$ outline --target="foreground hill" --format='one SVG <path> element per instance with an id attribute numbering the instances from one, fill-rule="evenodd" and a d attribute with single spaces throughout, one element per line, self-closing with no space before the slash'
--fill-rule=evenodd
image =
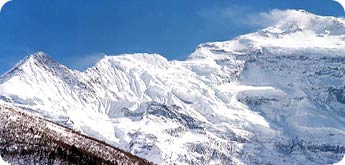
<path id="1" fill-rule="evenodd" d="M 0 153 L 4 160 L 11 164 L 144 164 L 150 164 L 149 162 L 115 148 L 97 140 L 89 138 L 74 131 L 62 127 L 55 124 L 12 108 L 0 105 Z"/>

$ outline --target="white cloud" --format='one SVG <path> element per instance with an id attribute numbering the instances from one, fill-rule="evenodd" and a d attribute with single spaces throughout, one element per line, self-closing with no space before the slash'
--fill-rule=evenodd
<path id="1" fill-rule="evenodd" d="M 248 7 L 240 6 L 234 6 L 223 8 L 216 8 L 204 10 L 198 14 L 207 22 L 214 26 L 231 26 L 244 27 L 244 26 L 252 28 L 263 28 L 274 25 L 282 21 L 299 21 L 297 22 L 309 21 L 308 15 L 300 11 L 291 9 L 285 10 L 275 9 L 265 12 L 256 11 Z"/>
<path id="2" fill-rule="evenodd" d="M 73 62 L 73 67 L 75 67 L 80 70 L 87 69 L 85 68 L 90 67 L 97 63 L 97 62 L 107 54 L 103 53 L 94 53 L 92 54 L 91 54 L 79 57 L 74 59 Z"/>
<path id="3" fill-rule="evenodd" d="M 268 12 L 262 12 L 252 15 L 248 15 L 248 19 L 246 22 L 252 26 L 265 27 L 271 26 L 279 23 L 286 22 L 297 22 L 300 24 L 308 24 L 311 19 L 309 18 L 313 15 L 307 14 L 306 15 L 305 11 L 299 10 L 300 11 L 291 9 L 285 10 L 274 9 Z"/>

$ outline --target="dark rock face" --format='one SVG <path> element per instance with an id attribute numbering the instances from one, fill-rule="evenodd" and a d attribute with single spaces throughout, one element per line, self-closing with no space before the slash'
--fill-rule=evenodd
<path id="1" fill-rule="evenodd" d="M 329 89 L 329 93 L 331 96 L 335 96 L 336 99 L 339 103 L 344 104 L 345 104 L 345 93 L 344 89 L 345 87 L 341 88 L 337 88 L 331 87 Z"/>
<path id="2" fill-rule="evenodd" d="M 291 139 L 285 143 L 280 142 L 275 144 L 276 147 L 278 151 L 284 154 L 290 154 L 294 151 L 299 150 L 301 150 L 305 152 L 315 152 L 313 153 L 320 152 L 327 152 L 339 154 L 345 153 L 345 146 L 340 146 L 325 144 L 315 144 L 309 143 L 303 140 L 296 137 L 296 138 Z"/>
<path id="3" fill-rule="evenodd" d="M 182 124 L 187 128 L 193 130 L 193 129 L 202 130 L 201 123 L 198 121 L 189 116 L 179 112 L 180 111 L 182 111 L 180 107 L 173 105 L 171 106 L 155 102 L 148 102 L 147 105 L 145 112 L 132 112 L 126 109 L 123 109 L 122 112 L 124 116 L 129 117 L 135 119 L 141 119 L 145 116 L 150 116 L 148 115 L 159 117 L 163 119 L 164 120 L 172 120 Z"/>
<path id="4" fill-rule="evenodd" d="M 178 122 L 183 124 L 186 127 L 190 129 L 204 129 L 200 126 L 201 124 L 200 123 L 191 117 L 189 116 L 178 112 L 180 109 L 180 107 L 176 106 L 168 106 L 163 104 L 155 103 L 157 102 L 153 102 L 148 105 L 147 112 L 148 114 L 169 119 L 178 121 Z"/>
<path id="5" fill-rule="evenodd" d="M 73 131 L 44 120 L 18 111 L 13 109 L 0 106 L 0 153 L 4 160 L 12 164 L 150 164 L 149 162 L 140 158 L 110 146 L 102 142 L 85 136 Z"/>

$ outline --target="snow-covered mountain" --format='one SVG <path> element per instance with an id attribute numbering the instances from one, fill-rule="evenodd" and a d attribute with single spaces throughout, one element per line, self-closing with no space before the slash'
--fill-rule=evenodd
<path id="1" fill-rule="evenodd" d="M 201 44 L 185 61 L 169 61 L 157 54 L 130 54 L 115 56 L 106 56 L 94 66 L 82 72 L 71 70 L 55 61 L 45 54 L 41 52 L 28 56 L 0 78 L 0 98 L 5 104 L 9 104 L 108 143 L 158 164 L 292 164 L 330 164 L 340 161 L 345 153 L 345 61 L 345 20 L 340 18 L 317 16 L 305 11 L 287 10 L 285 17 L 272 26 L 250 34 L 240 36 L 230 41 Z"/>

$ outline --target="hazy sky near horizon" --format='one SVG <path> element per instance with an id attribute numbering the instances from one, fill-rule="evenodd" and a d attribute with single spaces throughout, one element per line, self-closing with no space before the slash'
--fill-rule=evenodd
<path id="1" fill-rule="evenodd" d="M 343 17 L 345 13 L 340 5 L 332 0 L 176 0 L 170 1 L 158 0 L 38 0 L 13 0 L 4 6 L 0 14 L 0 75 L 27 55 L 39 51 L 44 51 L 59 62 L 71 68 L 82 70 L 92 65 L 105 54 L 112 55 L 141 52 L 152 53 L 158 53 L 171 60 L 175 59 L 180 60 L 184 59 L 200 44 L 206 42 L 229 40 L 239 35 L 255 31 L 265 26 L 256 23 L 250 18 L 261 13 L 269 12 L 274 9 L 303 9 L 316 14 Z"/>

